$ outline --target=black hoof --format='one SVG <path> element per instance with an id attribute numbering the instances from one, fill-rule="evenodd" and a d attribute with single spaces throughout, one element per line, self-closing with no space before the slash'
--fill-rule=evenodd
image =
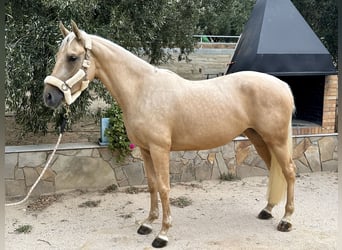
<path id="1" fill-rule="evenodd" d="M 272 214 L 265 210 L 263 210 L 259 213 L 258 218 L 263 220 L 267 220 L 271 218 L 273 218 Z"/>
<path id="2" fill-rule="evenodd" d="M 155 248 L 162 248 L 166 246 L 168 242 L 167 240 L 157 237 L 157 239 L 156 237 L 152 243 L 152 246 Z"/>
<path id="3" fill-rule="evenodd" d="M 292 227 L 292 224 L 290 222 L 284 221 L 283 220 L 281 221 L 280 222 L 277 227 L 277 230 L 283 232 L 287 232 L 291 231 Z"/>
<path id="4" fill-rule="evenodd" d="M 137 233 L 141 235 L 146 235 L 151 233 L 152 232 L 152 228 L 145 225 L 141 225 L 138 230 Z"/>

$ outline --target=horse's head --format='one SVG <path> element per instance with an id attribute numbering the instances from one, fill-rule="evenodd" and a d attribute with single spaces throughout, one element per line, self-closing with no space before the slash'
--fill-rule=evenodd
<path id="1" fill-rule="evenodd" d="M 56 108 L 64 101 L 65 103 L 69 105 L 74 102 L 84 89 L 88 87 L 89 81 L 93 79 L 95 70 L 94 63 L 91 63 L 90 53 L 91 47 L 91 41 L 90 36 L 83 31 L 79 30 L 76 24 L 72 20 L 72 32 L 69 32 L 61 22 L 60 25 L 60 29 L 64 37 L 64 38 L 57 54 L 56 61 L 52 74 L 44 79 L 45 86 L 43 95 L 45 104 L 49 107 Z"/>

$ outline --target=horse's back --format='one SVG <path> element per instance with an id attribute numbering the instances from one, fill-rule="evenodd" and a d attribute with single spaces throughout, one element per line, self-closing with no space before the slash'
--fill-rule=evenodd
<path id="1" fill-rule="evenodd" d="M 196 99 L 191 97 L 197 95 L 197 99 L 202 99 L 198 102 L 205 103 L 211 109 L 217 109 L 214 107 L 221 107 L 228 111 L 246 111 L 250 117 L 253 113 L 259 113 L 264 111 L 264 109 L 277 111 L 282 110 L 286 113 L 292 113 L 294 106 L 293 96 L 290 88 L 287 83 L 274 76 L 263 73 L 251 71 L 242 71 L 208 80 L 202 81 L 192 82 L 187 94 L 189 99 Z"/>
<path id="2" fill-rule="evenodd" d="M 284 95 L 284 98 L 288 98 L 293 99 L 291 91 L 287 83 L 274 76 L 264 73 L 252 71 L 242 71 L 222 76 L 222 80 L 219 78 L 213 78 L 217 80 L 216 84 L 222 85 L 227 84 L 229 85 L 229 89 L 238 89 L 242 91 L 257 91 L 262 94 L 264 91 L 268 91 L 272 94 L 278 93 L 277 96 Z"/>

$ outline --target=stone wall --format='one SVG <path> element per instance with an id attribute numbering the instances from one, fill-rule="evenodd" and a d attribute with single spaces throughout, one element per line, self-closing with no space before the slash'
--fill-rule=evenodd
<path id="1" fill-rule="evenodd" d="M 139 149 L 134 149 L 129 157 L 122 163 L 117 163 L 115 154 L 106 147 L 101 147 L 95 144 L 65 144 L 61 145 L 54 158 L 51 166 L 47 171 L 32 195 L 37 195 L 75 189 L 101 189 L 113 184 L 121 186 L 145 185 L 146 181 L 141 157 Z M 170 163 L 170 177 L 172 182 L 181 182 L 219 179 L 222 174 L 229 174 L 234 177 L 244 178 L 248 176 L 267 175 L 266 165 L 256 153 L 252 144 L 244 138 L 238 138 L 226 145 L 209 150 L 200 151 L 172 152 Z M 5 162 L 5 181 L 7 197 L 24 196 L 35 181 L 42 170 L 52 150 L 54 145 L 37 145 L 35 146 L 16 146 L 6 147 Z M 306 136 L 297 136 L 293 138 L 294 146 L 294 159 L 296 163 L 298 173 L 321 171 L 337 171 L 337 133 L 328 135 Z"/>

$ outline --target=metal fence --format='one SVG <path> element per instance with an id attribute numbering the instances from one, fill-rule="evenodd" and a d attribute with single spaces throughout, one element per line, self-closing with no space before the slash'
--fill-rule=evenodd
<path id="1" fill-rule="evenodd" d="M 217 35 L 195 35 L 192 37 L 198 38 L 199 42 L 197 43 L 206 43 L 225 44 L 233 44 L 231 43 L 237 44 L 240 37 L 241 36 L 235 36 Z"/>

